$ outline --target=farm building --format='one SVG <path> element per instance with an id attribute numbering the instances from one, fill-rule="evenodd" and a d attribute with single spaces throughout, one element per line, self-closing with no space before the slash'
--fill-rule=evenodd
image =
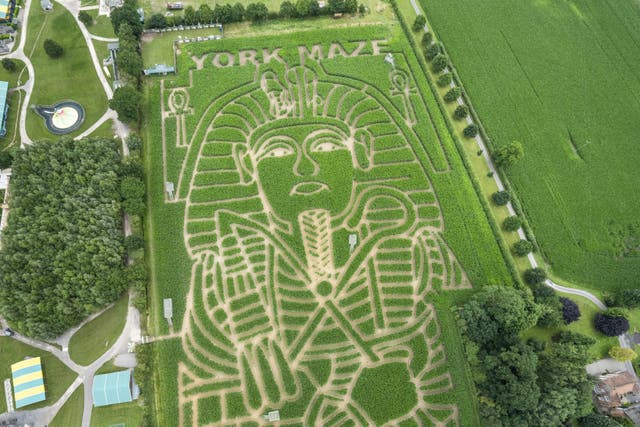
<path id="1" fill-rule="evenodd" d="M 42 370 L 40 357 L 29 358 L 11 365 L 12 377 L 15 405 L 16 409 L 38 402 L 45 400 L 45 394 L 44 379 Z"/>
<path id="2" fill-rule="evenodd" d="M 5 136 L 6 134 L 6 125 L 8 109 L 8 82 L 4 81 L 0 81 L 0 137 Z"/>
<path id="3" fill-rule="evenodd" d="M 175 73 L 175 68 L 171 66 L 169 66 L 165 64 L 155 64 L 153 68 L 144 69 L 144 75 L 166 75 L 169 73 Z"/>
<path id="4" fill-rule="evenodd" d="M 9 22 L 12 20 L 15 7 L 15 0 L 0 0 L 0 22 Z"/>
<path id="5" fill-rule="evenodd" d="M 96 407 L 104 406 L 134 401 L 132 390 L 133 388 L 133 383 L 131 374 L 131 370 L 125 370 L 106 374 L 96 375 L 94 378 L 92 390 L 93 402 Z"/>

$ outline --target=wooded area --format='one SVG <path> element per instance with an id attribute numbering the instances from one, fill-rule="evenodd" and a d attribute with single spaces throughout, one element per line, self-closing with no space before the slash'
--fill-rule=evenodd
<path id="1" fill-rule="evenodd" d="M 13 167 L 13 178 L 11 182 L 11 208 L 8 224 L 3 233 L 3 247 L 0 253 L 0 309 L 7 320 L 24 334 L 44 338 L 56 336 L 97 309 L 115 300 L 127 286 L 123 271 L 123 249 L 122 221 L 118 174 L 120 159 L 115 142 L 109 139 L 89 138 L 80 141 L 68 140 L 44 141 L 17 152 Z"/>

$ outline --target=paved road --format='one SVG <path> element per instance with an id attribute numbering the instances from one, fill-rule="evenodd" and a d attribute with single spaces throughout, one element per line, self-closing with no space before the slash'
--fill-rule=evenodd
<path id="1" fill-rule="evenodd" d="M 600 310 L 604 310 L 608 307 L 594 295 L 587 291 L 579 289 L 562 286 L 557 284 L 548 278 L 544 283 L 548 286 L 559 292 L 580 296 L 586 298 L 595 304 Z M 499 191 L 503 191 L 505 187 L 499 175 L 487 149 L 483 137 L 479 134 L 474 138 L 478 148 L 482 151 L 482 155 L 489 169 L 492 173 L 497 187 Z M 621 347 L 628 348 L 632 347 L 627 333 L 618 337 L 619 343 Z M 532 268 L 537 268 L 538 264 L 533 254 L 531 252 L 527 257 Z M 415 0 L 410 0 L 413 8 L 417 15 L 424 14 Z M 516 215 L 515 211 L 511 202 L 506 205 L 510 215 Z M 635 376 L 636 374 L 631 362 L 626 363 L 627 370 Z M 521 228 L 516 231 L 521 239 L 526 239 L 525 231 Z M 466 117 L 467 124 L 473 124 L 473 119 L 469 116 Z M 458 98 L 457 103 L 462 106 L 463 103 L 462 98 Z M 452 80 L 450 87 L 455 87 L 455 83 Z M 425 24 L 425 31 L 429 30 Z"/>

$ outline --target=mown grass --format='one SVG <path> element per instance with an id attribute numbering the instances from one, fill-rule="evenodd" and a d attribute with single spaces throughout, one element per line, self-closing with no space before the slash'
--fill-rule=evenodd
<path id="1" fill-rule="evenodd" d="M 75 379 L 76 374 L 67 367 L 54 356 L 50 353 L 27 345 L 8 337 L 0 336 L 0 378 L 3 380 L 7 378 L 11 378 L 11 364 L 16 363 L 27 357 L 41 357 L 42 369 L 43 370 L 46 400 L 24 408 L 26 409 L 35 409 L 47 406 L 52 404 L 60 398 Z M 2 397 L 0 400 L 0 413 L 6 412 L 6 401 L 3 388 L 1 393 Z"/>
<path id="2" fill-rule="evenodd" d="M 128 299 L 128 295 L 125 295 L 115 302 L 114 306 L 108 309 L 102 314 L 85 325 L 72 336 L 69 345 L 69 354 L 72 360 L 81 365 L 89 365 L 99 357 L 113 345 L 122 331 L 126 321 Z"/>
<path id="3" fill-rule="evenodd" d="M 86 11 L 93 17 L 93 21 L 92 25 L 88 26 L 87 29 L 91 34 L 102 37 L 112 38 L 116 37 L 109 17 L 104 15 L 99 15 L 99 9 L 95 9 Z"/>
<path id="4" fill-rule="evenodd" d="M 93 427 L 108 427 L 122 423 L 128 427 L 138 427 L 142 424 L 143 409 L 138 402 L 134 401 L 132 402 L 115 405 L 99 407 L 93 407 L 90 426 Z"/>
<path id="5" fill-rule="evenodd" d="M 53 420 L 49 425 L 49 427 L 64 427 L 77 426 L 81 425 L 83 413 L 84 388 L 81 384 L 69 398 L 62 408 L 58 412 Z"/>
<path id="6" fill-rule="evenodd" d="M 72 15 L 63 6 L 55 7 L 52 12 L 44 13 L 37 3 L 33 3 L 30 12 L 25 53 L 32 61 L 36 73 L 34 89 L 29 104 L 51 105 L 62 100 L 71 99 L 80 103 L 86 112 L 84 122 L 77 131 L 73 132 L 70 136 L 78 135 L 92 125 L 107 109 L 107 99 L 93 66 L 88 48 Z M 56 138 L 45 128 L 43 119 L 34 112 L 30 110 L 26 118 L 27 132 L 32 140 Z M 49 58 L 42 47 L 46 38 L 54 39 L 64 48 L 64 55 L 57 59 Z"/>
<path id="7" fill-rule="evenodd" d="M 19 124 L 18 120 L 23 99 L 24 99 L 24 91 L 13 91 L 9 96 L 9 109 L 7 117 L 6 128 L 7 132 L 5 136 L 0 139 L 0 148 L 4 149 L 10 146 L 18 146 L 20 141 Z"/>
<path id="8" fill-rule="evenodd" d="M 555 273 L 568 280 L 584 283 L 590 287 L 613 290 L 634 283 L 640 264 L 638 249 L 640 230 L 636 212 L 640 176 L 633 173 L 640 158 L 640 153 L 633 149 L 640 124 L 635 118 L 640 114 L 640 82 L 636 77 L 640 71 L 640 62 L 631 60 L 640 54 L 640 35 L 634 29 L 640 25 L 640 5 L 632 0 L 591 2 L 584 0 L 572 2 L 513 2 L 506 4 L 498 0 L 457 2 L 438 0 L 421 2 L 428 18 L 442 40 L 495 147 L 517 140 L 524 144 L 525 159 L 507 171 L 547 260 Z"/>

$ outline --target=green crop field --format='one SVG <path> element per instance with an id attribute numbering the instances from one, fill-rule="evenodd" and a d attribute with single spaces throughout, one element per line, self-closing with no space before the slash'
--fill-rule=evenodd
<path id="1" fill-rule="evenodd" d="M 310 425 L 399 423 L 409 425 L 478 425 L 474 388 L 462 355 L 462 345 L 449 307 L 467 296 L 473 285 L 509 284 L 512 280 L 479 199 L 464 168 L 456 146 L 409 43 L 399 27 L 370 26 L 276 36 L 236 38 L 182 45 L 177 59 L 179 74 L 146 82 L 146 157 L 151 210 L 147 223 L 152 265 L 151 322 L 160 341 L 156 343 L 159 425 L 253 424 L 273 409 L 287 422 Z M 169 326 L 162 314 L 162 298 L 173 298 L 173 324 Z M 166 183 L 173 183 L 173 194 L 165 193 Z M 384 60 L 390 53 L 394 66 Z"/>
<path id="2" fill-rule="evenodd" d="M 515 1 L 473 0 L 458 2 L 433 0 L 421 2 L 437 35 L 441 38 L 494 145 L 500 146 L 517 139 L 525 146 L 525 159 L 508 172 L 547 260 L 555 273 L 568 280 L 584 284 L 588 287 L 611 290 L 636 285 L 640 266 L 640 222 L 638 216 L 640 176 L 637 172 L 640 155 L 636 142 L 640 129 L 640 61 L 635 60 L 640 54 L 640 3 L 634 0 Z"/>

